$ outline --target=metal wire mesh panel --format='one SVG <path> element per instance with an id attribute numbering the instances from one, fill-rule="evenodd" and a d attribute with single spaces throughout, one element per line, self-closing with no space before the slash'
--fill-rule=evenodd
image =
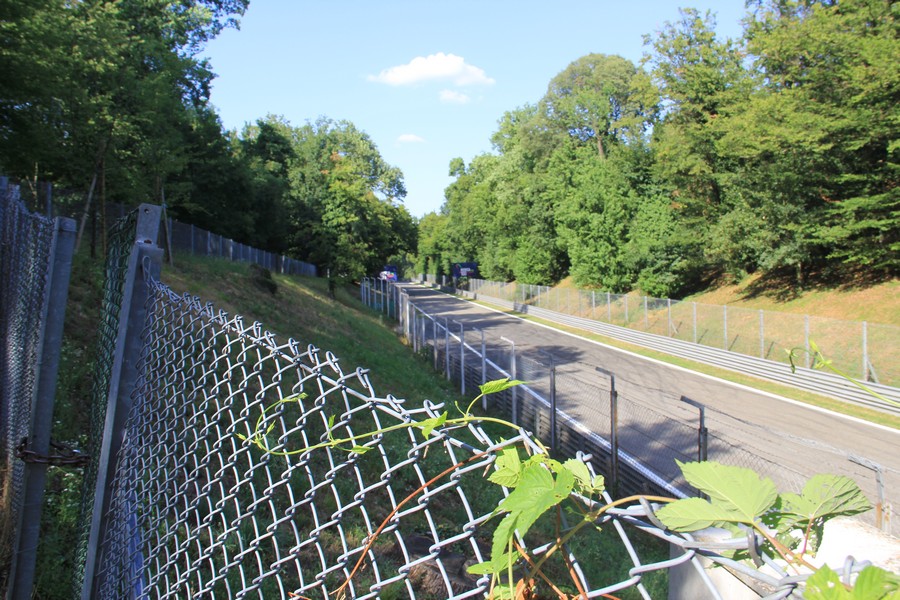
<path id="1" fill-rule="evenodd" d="M 90 432 L 87 451 L 91 459 L 84 468 L 82 503 L 80 514 L 81 533 L 76 551 L 76 565 L 83 566 L 86 558 L 91 516 L 94 506 L 94 491 L 98 475 L 100 448 L 102 442 L 118 335 L 120 313 L 123 301 L 128 264 L 133 248 L 139 211 L 134 210 L 116 222 L 108 233 L 106 266 L 98 334 L 98 346 L 92 379 Z M 73 589 L 80 590 L 82 583 L 82 569 L 77 567 Z"/>
<path id="2" fill-rule="evenodd" d="M 491 528 L 483 525 L 504 494 L 499 486 L 485 486 L 484 478 L 499 448 L 508 443 L 538 449 L 527 433 L 503 431 L 508 440 L 499 445 L 479 426 L 436 431 L 427 438 L 406 423 L 437 416 L 444 408 L 427 402 L 415 407 L 374 392 L 364 369 L 344 370 L 332 354 L 290 340 L 282 344 L 258 324 L 248 325 L 154 282 L 139 386 L 135 393 L 116 472 L 113 496 L 98 574 L 100 598 L 222 598 L 323 597 L 343 591 L 348 598 L 400 597 L 421 598 L 480 598 L 488 589 L 488 578 L 469 575 L 465 566 L 487 559 Z M 605 581 L 597 580 L 590 550 L 601 541 L 584 539 L 562 553 L 582 586 L 599 594 L 632 587 L 647 598 L 646 582 L 664 583 L 669 551 L 648 558 L 647 538 L 640 530 L 651 525 L 633 510 L 609 513 L 617 525 L 604 528 L 607 543 L 622 545 L 620 564 L 604 570 Z M 329 440 L 348 440 L 335 447 Z"/>
<path id="3" fill-rule="evenodd" d="M 2 441 L 3 476 L 0 491 L 0 508 L 8 522 L 15 524 L 22 506 L 25 466 L 16 456 L 16 449 L 29 434 L 33 396 L 36 384 L 36 375 L 39 367 L 37 357 L 43 324 L 42 317 L 50 263 L 50 247 L 55 225 L 52 220 L 29 212 L 19 198 L 17 188 L 8 188 L 0 197 L 0 298 L 0 409 L 0 434 Z M 2 548 L 12 548 L 12 540 L 1 539 Z M 13 535 L 13 531 L 4 527 L 3 531 Z"/>

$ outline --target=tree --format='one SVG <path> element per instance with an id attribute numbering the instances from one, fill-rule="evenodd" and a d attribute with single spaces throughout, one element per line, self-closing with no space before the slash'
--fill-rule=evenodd
<path id="1" fill-rule="evenodd" d="M 900 160 L 900 122 L 895 101 L 900 94 L 900 38 L 897 34 L 896 10 L 892 3 L 873 0 L 846 0 L 839 3 L 789 0 L 758 1 L 746 31 L 747 47 L 762 78 L 761 90 L 753 98 L 745 125 L 731 140 L 744 157 L 752 153 L 751 167 L 756 167 L 764 156 L 792 176 L 775 179 L 774 193 L 792 192 L 807 223 L 802 229 L 812 251 L 806 253 L 808 263 L 814 260 L 820 265 L 839 261 L 855 267 L 876 268 L 883 276 L 900 273 L 900 194 L 897 189 Z M 740 144 L 736 141 L 751 127 L 756 131 L 750 142 Z"/>
<path id="2" fill-rule="evenodd" d="M 619 140 L 621 126 L 634 125 L 634 119 L 643 115 L 644 109 L 631 83 L 636 74 L 636 67 L 628 60 L 616 55 L 590 54 L 576 60 L 551 80 L 547 91 L 540 104 L 540 112 L 548 122 L 582 142 L 593 141 L 598 154 L 602 158 L 606 157 L 608 145 Z"/>

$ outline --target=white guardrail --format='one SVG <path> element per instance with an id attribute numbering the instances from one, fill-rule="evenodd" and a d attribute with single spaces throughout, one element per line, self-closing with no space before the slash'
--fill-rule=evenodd
<path id="1" fill-rule="evenodd" d="M 462 290 L 454 290 L 458 295 L 478 300 L 520 313 L 533 316 L 683 358 L 769 380 L 782 384 L 831 397 L 891 414 L 900 415 L 900 406 L 882 401 L 850 380 L 832 373 L 798 366 L 793 372 L 788 364 L 709 347 L 663 336 L 639 331 L 520 303 Z M 870 382 L 861 384 L 889 399 L 900 404 L 900 389 Z"/>

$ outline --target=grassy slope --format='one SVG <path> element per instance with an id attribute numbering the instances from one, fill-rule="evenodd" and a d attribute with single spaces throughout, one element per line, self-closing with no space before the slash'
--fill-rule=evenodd
<path id="1" fill-rule="evenodd" d="M 724 305 L 755 310 L 777 311 L 853 321 L 865 321 L 900 326 L 900 280 L 893 280 L 872 285 L 817 286 L 804 290 L 798 290 L 781 280 L 765 280 L 756 275 L 752 275 L 737 283 L 723 283 L 683 299 L 709 305 Z M 577 287 L 569 277 L 558 285 L 564 289 Z"/>
<path id="2" fill-rule="evenodd" d="M 304 345 L 312 344 L 324 351 L 336 354 L 344 371 L 360 367 L 371 369 L 370 378 L 378 395 L 392 394 L 396 397 L 419 402 L 427 398 L 436 402 L 453 402 L 461 399 L 452 386 L 442 378 L 436 377 L 424 361 L 413 360 L 412 353 L 388 326 L 385 318 L 369 311 L 362 311 L 356 288 L 337 288 L 334 301 L 329 297 L 327 281 L 323 279 L 273 275 L 278 287 L 275 295 L 254 285 L 248 265 L 182 256 L 177 256 L 175 268 L 164 265 L 162 279 L 173 290 L 194 295 L 231 314 L 241 314 L 246 321 L 259 321 L 282 341 L 292 337 Z"/>
<path id="3" fill-rule="evenodd" d="M 900 279 L 867 286 L 855 286 L 851 285 L 830 287 L 819 286 L 808 290 L 798 291 L 785 287 L 782 282 L 762 280 L 759 276 L 751 276 L 736 284 L 725 284 L 687 298 L 698 303 L 735 306 L 747 308 L 798 313 L 843 320 L 866 321 L 900 326 Z"/>

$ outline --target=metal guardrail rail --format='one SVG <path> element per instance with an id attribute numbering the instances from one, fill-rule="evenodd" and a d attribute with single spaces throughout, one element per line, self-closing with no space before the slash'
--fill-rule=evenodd
<path id="1" fill-rule="evenodd" d="M 789 365 L 771 360 L 762 359 L 622 327 L 476 293 L 456 290 L 458 294 L 499 306 L 506 309 L 540 318 L 687 359 L 727 369 L 842 400 L 891 414 L 900 415 L 900 407 L 880 400 L 849 380 L 835 374 L 798 366 L 793 373 Z M 875 383 L 864 383 L 867 387 L 892 400 L 900 403 L 900 389 Z"/>

